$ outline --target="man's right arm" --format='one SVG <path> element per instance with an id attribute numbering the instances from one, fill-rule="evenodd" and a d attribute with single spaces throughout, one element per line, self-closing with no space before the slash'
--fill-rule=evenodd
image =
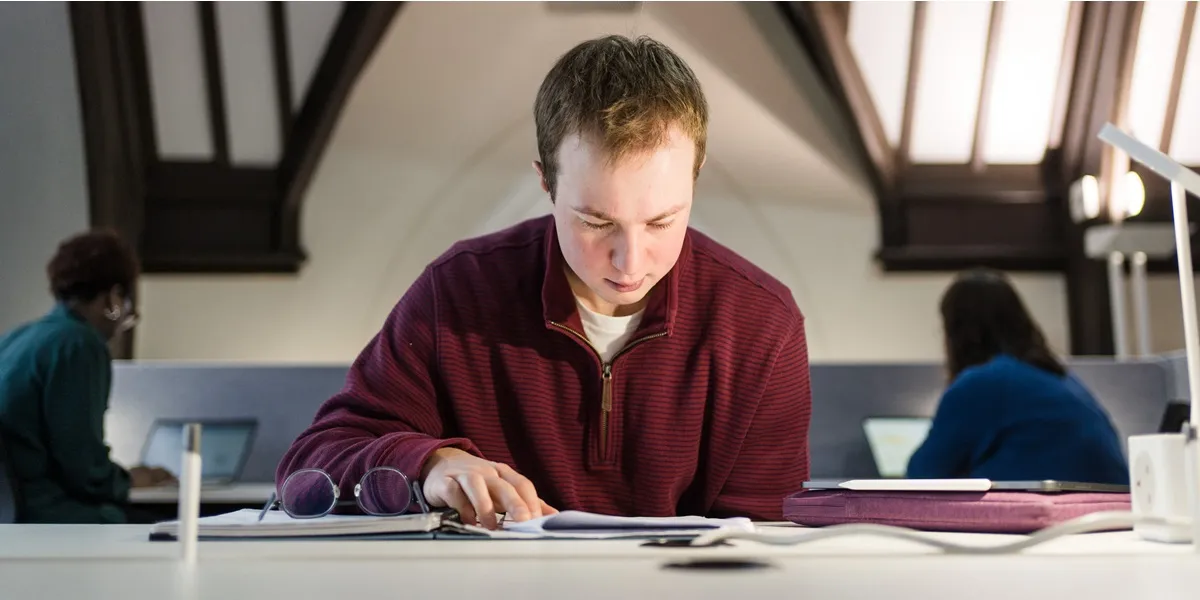
<path id="1" fill-rule="evenodd" d="M 439 448 L 452 447 L 477 455 L 480 451 L 466 438 L 444 438 L 446 430 L 437 401 L 434 380 L 434 367 L 436 363 L 435 294 L 431 267 L 426 269 L 394 308 L 380 331 L 362 351 L 350 369 L 344 388 L 323 404 L 311 425 L 294 442 L 281 461 L 275 479 L 281 485 L 288 475 L 302 468 L 318 468 L 327 472 L 344 490 L 352 489 L 366 471 L 379 465 L 398 468 L 416 482 L 431 454 Z"/>
<path id="2" fill-rule="evenodd" d="M 516 521 L 539 517 L 555 510 L 540 500 L 531 482 L 507 465 L 487 461 L 468 438 L 448 438 L 434 379 L 437 360 L 436 295 L 431 266 L 418 278 L 390 314 L 381 331 L 371 340 L 351 367 L 344 388 L 321 407 L 312 425 L 297 438 L 278 466 L 275 479 L 279 485 L 292 473 L 303 468 L 318 468 L 328 473 L 343 490 L 351 490 L 367 470 L 380 466 L 396 467 L 421 486 L 430 505 L 454 508 L 468 524 L 477 521 L 490 528 L 497 527 L 495 512 L 504 512 Z"/>

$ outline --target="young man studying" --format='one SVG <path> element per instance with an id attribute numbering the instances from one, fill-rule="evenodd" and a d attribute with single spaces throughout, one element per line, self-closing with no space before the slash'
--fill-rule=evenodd
<path id="1" fill-rule="evenodd" d="M 799 490 L 809 471 L 807 448 L 811 403 L 804 320 L 788 288 L 741 257 L 688 227 L 695 182 L 705 159 L 708 108 L 698 80 L 681 58 L 654 40 L 611 36 L 581 43 L 559 59 L 542 82 L 534 107 L 540 161 L 533 163 L 553 207 L 552 214 L 487 236 L 459 242 L 425 269 L 351 367 L 344 389 L 325 403 L 279 464 L 277 482 L 302 468 L 324 469 L 347 494 L 368 469 L 389 465 L 419 480 L 430 505 L 455 508 L 465 521 L 495 528 L 495 512 L 519 521 L 566 509 L 631 516 L 708 515 L 780 520 L 783 497 Z"/>

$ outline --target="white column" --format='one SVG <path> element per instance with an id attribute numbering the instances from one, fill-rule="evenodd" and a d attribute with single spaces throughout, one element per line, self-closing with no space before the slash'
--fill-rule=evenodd
<path id="1" fill-rule="evenodd" d="M 1147 255 L 1140 251 L 1134 253 L 1131 258 L 1131 281 L 1133 297 L 1133 310 L 1135 322 L 1136 346 L 1137 356 L 1144 357 L 1150 356 L 1151 352 L 1150 312 L 1148 300 L 1147 267 Z"/>
<path id="2" fill-rule="evenodd" d="M 1109 256 L 1108 267 L 1110 302 L 1111 306 L 1115 356 L 1119 359 L 1125 359 L 1129 357 L 1129 349 L 1126 320 L 1127 318 L 1125 296 L 1124 255 L 1119 252 L 1112 252 Z"/>

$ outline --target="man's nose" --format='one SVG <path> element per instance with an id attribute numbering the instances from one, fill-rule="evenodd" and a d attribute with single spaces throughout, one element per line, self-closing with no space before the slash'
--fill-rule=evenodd
<path id="1" fill-rule="evenodd" d="M 632 275 L 637 274 L 641 264 L 642 243 L 636 234 L 626 232 L 620 235 L 614 244 L 612 260 L 613 266 L 622 273 Z"/>

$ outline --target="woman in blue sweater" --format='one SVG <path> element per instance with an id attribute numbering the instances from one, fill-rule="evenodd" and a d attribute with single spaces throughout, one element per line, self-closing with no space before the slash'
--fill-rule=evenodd
<path id="1" fill-rule="evenodd" d="M 950 385 L 942 396 L 926 440 L 910 459 L 907 475 L 911 478 L 983 478 L 1008 481 L 1049 479 L 1078 482 L 1128 484 L 1128 471 L 1120 438 L 1104 409 L 1074 375 L 1070 375 L 1049 349 L 1042 333 L 1005 276 L 992 270 L 974 270 L 959 276 L 946 292 L 940 304 Z"/>

